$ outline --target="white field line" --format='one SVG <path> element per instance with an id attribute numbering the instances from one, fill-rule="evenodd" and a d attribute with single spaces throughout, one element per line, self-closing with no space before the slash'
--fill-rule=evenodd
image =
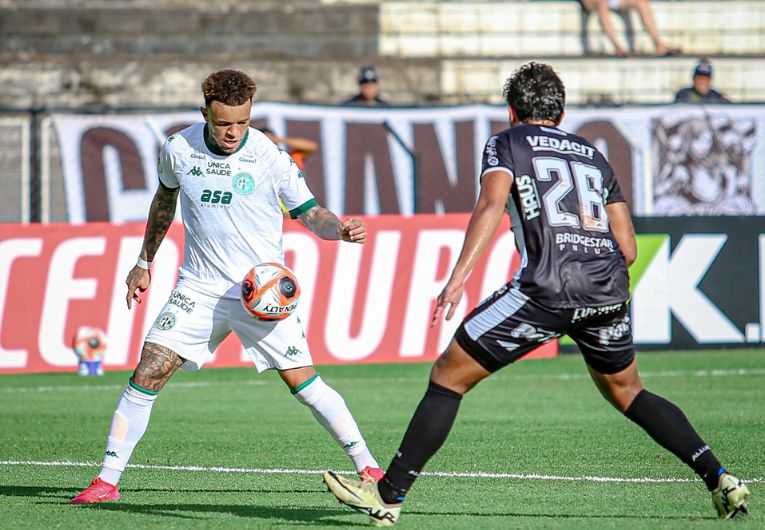
<path id="1" fill-rule="evenodd" d="M 653 372 L 647 371 L 639 373 L 643 379 L 657 378 L 700 377 L 742 377 L 761 376 L 765 375 L 765 368 L 742 368 L 725 370 L 682 370 Z M 75 384 L 77 385 L 24 386 L 0 388 L 0 394 L 17 393 L 38 393 L 89 390 L 119 390 L 124 388 L 125 384 Z M 586 373 L 538 374 L 515 374 L 503 372 L 486 381 L 510 380 L 553 381 L 587 380 L 591 377 Z M 279 382 L 275 380 L 271 381 L 263 380 L 223 381 L 214 382 L 208 381 L 171 383 L 172 388 L 199 388 L 235 385 L 261 386 Z M 426 381 L 428 376 L 387 377 L 361 377 L 357 378 L 339 377 L 330 378 L 330 382 L 340 383 L 401 382 Z"/>
<path id="2" fill-rule="evenodd" d="M 610 477 L 596 476 L 562 476 L 542 474 L 474 472 L 423 472 L 422 476 L 431 476 L 449 478 L 511 479 L 553 481 L 576 482 L 629 483 L 684 483 L 697 482 L 695 478 Z M 326 470 L 310 469 L 264 468 L 237 468 L 218 466 L 180 466 L 137 464 L 128 464 L 128 468 L 150 470 L 225 473 L 304 475 L 316 475 L 322 473 Z M 92 462 L 56 461 L 23 461 L 9 460 L 0 462 L 0 466 L 31 466 L 54 467 L 98 467 L 99 464 Z M 751 483 L 760 483 L 765 482 L 764 478 L 748 478 L 744 481 Z M 349 471 L 334 471 L 341 474 L 349 474 Z"/>
<path id="3" fill-rule="evenodd" d="M 597 476 L 562 476 L 542 474 L 471 472 L 448 472 L 423 472 L 422 475 L 449 478 L 475 478 L 531 480 L 577 482 L 628 483 L 688 483 L 698 481 L 692 478 L 609 477 Z M 313 475 L 322 474 L 325 470 L 274 468 L 237 468 L 217 466 L 180 466 L 137 464 L 129 464 L 128 467 L 135 469 L 196 472 L 231 473 L 260 474 Z M 100 465 L 92 462 L 52 461 L 10 461 L 0 461 L 0 466 L 31 466 L 54 467 L 97 467 Z M 764 478 L 747 478 L 745 482 L 754 483 L 760 483 L 765 482 Z M 348 471 L 334 471 L 337 473 L 348 474 Z"/>

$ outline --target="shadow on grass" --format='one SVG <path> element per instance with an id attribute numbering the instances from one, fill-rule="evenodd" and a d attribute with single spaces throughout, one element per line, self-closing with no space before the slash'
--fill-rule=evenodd
<path id="1" fill-rule="evenodd" d="M 122 501 L 118 503 L 105 503 L 94 505 L 81 505 L 76 509 L 87 509 L 187 519 L 204 519 L 211 515 L 220 514 L 264 520 L 273 519 L 309 525 L 349 526 L 349 521 L 332 520 L 331 517 L 348 515 L 354 513 L 348 509 L 331 509 L 313 506 L 304 508 L 271 506 L 257 506 L 257 498 L 253 498 L 252 503 L 247 505 L 236 504 L 214 505 L 216 504 L 186 503 L 138 504 Z M 428 517 L 439 516 L 450 517 L 459 516 L 466 517 L 495 518 L 499 517 L 516 518 L 577 520 L 620 520 L 697 521 L 716 518 L 711 516 L 705 517 L 686 515 L 565 514 L 525 513 L 516 511 L 500 512 L 447 512 L 406 510 L 404 515 Z M 76 489 L 59 487 L 27 486 L 0 486 L 0 496 L 39 497 L 47 500 L 41 504 L 66 504 L 70 495 L 76 494 Z M 123 491 L 123 494 L 131 492 L 184 493 L 285 493 L 319 493 L 319 490 L 230 489 L 203 489 L 137 488 Z M 365 525 L 365 518 L 359 518 L 359 525 Z M 51 502 L 53 497 L 59 497 L 60 502 Z"/>
<path id="2" fill-rule="evenodd" d="M 303 508 L 272 506 L 258 506 L 257 497 L 253 497 L 252 504 L 220 504 L 184 503 L 140 504 L 125 502 L 72 506 L 73 509 L 101 510 L 105 511 L 187 519 L 206 519 L 215 514 L 232 515 L 245 518 L 286 521 L 297 524 L 348 527 L 348 521 L 332 520 L 331 517 L 350 514 L 346 509 L 330 509 L 314 506 Z M 39 498 L 43 499 L 37 504 L 58 505 L 65 505 L 71 497 L 77 493 L 77 488 L 67 487 L 23 486 L 0 485 L 0 496 Z M 130 492 L 183 493 L 197 493 L 292 494 L 299 493 L 316 494 L 321 490 L 271 489 L 181 489 L 137 488 L 123 491 L 123 495 Z"/>
<path id="3" fill-rule="evenodd" d="M 349 515 L 349 511 L 340 509 L 317 507 L 316 506 L 301 508 L 281 506 L 256 506 L 257 499 L 253 499 L 253 505 L 248 505 L 226 504 L 227 505 L 174 503 L 160 504 L 134 504 L 126 503 L 97 505 L 97 509 L 118 512 L 188 519 L 204 519 L 211 515 L 231 515 L 244 518 L 264 520 L 272 519 L 295 524 L 348 527 L 348 521 L 334 520 L 330 517 Z"/>

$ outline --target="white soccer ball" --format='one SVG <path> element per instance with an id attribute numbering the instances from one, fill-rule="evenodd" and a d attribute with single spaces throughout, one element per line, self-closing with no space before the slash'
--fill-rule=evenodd
<path id="1" fill-rule="evenodd" d="M 245 309 L 255 317 L 262 320 L 280 320 L 286 318 L 295 311 L 300 295 L 300 288 L 293 272 L 285 266 L 278 263 L 262 263 L 252 268 L 243 279 L 240 298 Z"/>

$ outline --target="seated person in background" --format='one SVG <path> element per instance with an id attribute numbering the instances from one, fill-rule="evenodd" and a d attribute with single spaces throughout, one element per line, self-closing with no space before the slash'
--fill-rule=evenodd
<path id="1" fill-rule="evenodd" d="M 637 10 L 646 31 L 654 43 L 656 56 L 663 56 L 676 55 L 681 53 L 681 48 L 670 46 L 660 37 L 648 0 L 579 0 L 584 10 L 588 12 L 597 11 L 602 28 L 613 45 L 617 56 L 626 56 L 628 51 L 617 38 L 610 16 L 609 10 L 617 11 L 624 19 L 627 26 L 628 36 L 631 31 L 631 22 L 627 22 L 629 17 L 629 11 L 633 9 Z"/>
<path id="2" fill-rule="evenodd" d="M 357 79 L 359 87 L 359 93 L 343 102 L 342 105 L 359 106 L 387 106 L 388 102 L 380 98 L 378 94 L 380 89 L 380 84 L 375 67 L 371 66 L 361 67 Z"/>
<path id="3" fill-rule="evenodd" d="M 279 136 L 271 129 L 267 127 L 257 129 L 278 146 L 285 148 L 296 164 L 301 171 L 304 167 L 306 158 L 315 153 L 318 148 L 318 144 L 312 140 L 305 138 L 297 137 Z"/>
<path id="4" fill-rule="evenodd" d="M 693 75 L 693 86 L 680 89 L 675 96 L 675 103 L 731 103 L 726 96 L 711 88 L 712 82 L 712 65 L 708 60 L 702 59 L 695 67 Z"/>
<path id="5" fill-rule="evenodd" d="M 262 133 L 275 144 L 286 151 L 301 171 L 304 169 L 306 158 L 316 152 L 318 148 L 318 144 L 312 140 L 300 137 L 280 137 L 271 129 L 267 127 L 257 128 Z M 291 218 L 288 210 L 280 198 L 279 202 L 285 219 Z"/>

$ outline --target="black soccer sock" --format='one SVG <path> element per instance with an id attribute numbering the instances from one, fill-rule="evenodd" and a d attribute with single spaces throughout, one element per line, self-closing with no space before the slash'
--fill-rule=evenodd
<path id="1" fill-rule="evenodd" d="M 718 477 L 723 469 L 709 447 L 696 432 L 682 411 L 668 400 L 642 389 L 624 415 L 641 427 L 659 444 L 674 454 L 690 467 L 703 479 L 710 491 L 716 488 L 718 484 Z"/>
<path id="2" fill-rule="evenodd" d="M 378 484 L 378 489 L 383 500 L 388 503 L 397 503 L 403 501 L 406 494 L 427 462 L 440 448 L 448 436 L 457 414 L 462 395 L 439 385 L 431 381 L 425 394 L 414 414 L 400 446 L 383 479 Z"/>

